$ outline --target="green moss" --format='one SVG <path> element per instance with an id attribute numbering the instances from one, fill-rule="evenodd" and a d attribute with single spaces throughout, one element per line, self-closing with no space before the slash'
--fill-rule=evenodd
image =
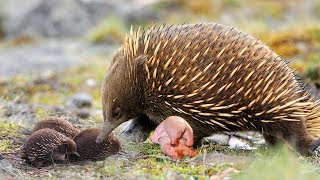
<path id="1" fill-rule="evenodd" d="M 99 168 L 98 172 L 107 176 L 116 176 L 125 172 L 124 168 L 126 164 L 127 163 L 123 160 L 118 160 L 112 159 L 114 160 L 109 160 L 105 161 L 105 163 L 103 167 Z"/>
<path id="2" fill-rule="evenodd" d="M 18 134 L 17 135 L 17 130 L 21 127 L 20 125 L 16 123 L 12 123 L 4 121 L 0 122 L 0 129 L 1 129 L 0 133 L 0 137 L 4 137 L 4 138 L 8 136 L 8 137 L 11 136 L 17 136 Z"/>
<path id="3" fill-rule="evenodd" d="M 133 173 L 134 172 L 137 174 L 148 174 L 155 178 L 164 177 L 166 177 L 168 171 L 169 172 L 174 172 L 184 177 L 185 178 L 193 177 L 202 179 L 203 178 L 208 178 L 212 175 L 216 174 L 226 169 L 229 166 L 224 164 L 220 165 L 195 165 L 182 162 L 165 159 L 157 158 L 152 157 L 152 158 L 141 159 L 135 162 L 134 169 Z"/>
<path id="4" fill-rule="evenodd" d="M 15 147 L 12 142 L 11 140 L 4 139 L 0 139 L 0 152 L 5 153 L 11 152 L 14 148 Z"/>
<path id="5" fill-rule="evenodd" d="M 13 152 L 14 149 L 18 147 L 18 144 L 11 139 L 13 139 L 20 136 L 20 133 L 18 133 L 18 130 L 20 127 L 21 126 L 16 123 L 11 123 L 4 121 L 0 121 L 0 152 L 3 153 Z"/>

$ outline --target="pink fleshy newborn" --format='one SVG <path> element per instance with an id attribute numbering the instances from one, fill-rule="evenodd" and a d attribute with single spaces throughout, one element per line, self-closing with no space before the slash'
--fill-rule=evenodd
<path id="1" fill-rule="evenodd" d="M 193 135 L 193 131 L 191 127 L 183 118 L 176 116 L 170 116 L 157 126 L 156 130 L 155 131 L 151 137 L 151 141 L 154 143 L 160 144 L 161 150 L 167 155 L 173 158 L 181 158 L 185 156 L 189 156 L 194 157 L 197 153 L 195 150 L 194 152 L 191 146 L 192 146 L 194 142 Z"/>

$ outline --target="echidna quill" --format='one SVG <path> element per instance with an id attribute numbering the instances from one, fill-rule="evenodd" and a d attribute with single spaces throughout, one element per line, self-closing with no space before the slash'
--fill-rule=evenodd
<path id="1" fill-rule="evenodd" d="M 71 139 L 60 133 L 52 129 L 45 128 L 39 130 L 35 132 L 28 138 L 27 142 L 23 145 L 22 150 L 22 156 L 28 163 L 38 167 L 42 166 L 44 163 L 48 163 L 66 159 L 66 154 L 74 154 L 78 155 L 76 151 L 77 151 L 77 147 L 75 142 Z"/>
<path id="2" fill-rule="evenodd" d="M 62 117 L 58 117 L 50 116 L 42 120 L 37 123 L 34 127 L 32 131 L 33 132 L 35 132 L 39 130 L 40 129 L 48 128 L 53 129 L 61 133 L 70 138 L 72 138 L 80 132 L 80 129 L 79 129 L 75 127 L 68 121 Z"/>
<path id="3" fill-rule="evenodd" d="M 116 137 L 111 134 L 101 142 L 99 143 L 96 142 L 96 139 L 100 131 L 100 129 L 96 128 L 90 128 L 92 129 L 87 129 L 82 131 L 73 138 L 73 139 L 77 145 L 77 151 L 80 155 L 75 159 L 84 160 L 102 160 L 111 155 L 113 155 L 117 153 L 121 148 L 120 143 Z"/>
<path id="4" fill-rule="evenodd" d="M 35 132 L 41 129 L 48 128 L 53 129 L 61 133 L 70 138 L 72 138 L 77 134 L 81 131 L 80 130 L 72 125 L 71 123 L 62 117 L 56 117 L 50 116 L 52 117 L 48 117 L 38 122 L 34 127 L 32 131 L 33 132 Z"/>
<path id="5" fill-rule="evenodd" d="M 153 27 L 146 31 L 139 29 L 135 32 L 131 30 L 130 35 L 125 38 L 123 44 L 114 55 L 111 65 L 105 78 L 102 90 L 102 100 L 104 120 L 103 132 L 99 136 L 98 141 L 103 139 L 115 128 L 121 123 L 145 114 L 157 125 L 170 116 L 179 116 L 185 119 L 192 127 L 194 134 L 195 142 L 218 131 L 232 131 L 253 130 L 261 132 L 267 142 L 272 145 L 279 141 L 287 141 L 302 154 L 308 154 L 318 146 L 314 144 L 320 136 L 320 105 L 319 101 L 314 100 L 298 81 L 293 72 L 282 58 L 257 39 L 232 27 L 211 23 L 186 25 Z"/>

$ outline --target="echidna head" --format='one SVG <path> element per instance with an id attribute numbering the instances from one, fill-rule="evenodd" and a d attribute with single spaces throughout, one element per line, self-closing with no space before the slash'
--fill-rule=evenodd
<path id="1" fill-rule="evenodd" d="M 134 72 L 134 67 L 133 61 L 129 62 L 125 56 L 121 47 L 114 55 L 113 58 L 112 63 L 102 85 L 102 104 L 103 110 L 104 124 L 101 132 L 97 138 L 97 142 L 102 142 L 112 131 L 114 129 L 122 123 L 129 120 L 139 116 L 141 109 L 140 107 L 141 103 L 141 94 L 140 96 L 141 88 L 138 84 L 137 76 Z"/>
<path id="2" fill-rule="evenodd" d="M 77 153 L 77 146 L 75 142 L 71 139 L 69 138 L 67 138 L 63 140 L 66 146 L 66 150 L 68 154 L 74 154 L 78 156 L 80 155 Z"/>

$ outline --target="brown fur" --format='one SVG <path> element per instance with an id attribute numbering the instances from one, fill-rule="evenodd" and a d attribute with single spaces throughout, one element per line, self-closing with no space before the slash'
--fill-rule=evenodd
<path id="1" fill-rule="evenodd" d="M 51 129 L 45 128 L 37 131 L 32 134 L 24 145 L 22 149 L 22 155 L 27 161 L 27 163 L 31 164 L 37 167 L 43 166 L 43 163 L 49 162 L 53 162 L 59 160 L 65 160 L 65 156 L 68 154 L 72 154 L 76 152 L 77 148 L 76 144 L 73 140 L 58 132 Z"/>
<path id="2" fill-rule="evenodd" d="M 261 42 L 253 37 L 229 26 L 207 23 L 209 24 L 200 24 L 176 26 L 165 26 L 151 29 L 145 32 L 140 29 L 136 32 L 131 31 L 130 35 L 125 39 L 124 44 L 114 55 L 112 64 L 104 81 L 102 93 L 102 100 L 105 123 L 103 132 L 98 138 L 105 136 L 121 123 L 145 114 L 157 124 L 170 116 L 180 116 L 187 120 L 193 129 L 196 141 L 200 141 L 203 137 L 219 131 L 231 131 L 254 130 L 262 133 L 268 143 L 273 144 L 279 140 L 285 140 L 295 147 L 303 154 L 308 154 L 310 147 L 320 135 L 319 102 L 312 100 L 296 79 L 294 73 L 280 57 Z"/>
<path id="3" fill-rule="evenodd" d="M 56 117 L 47 117 L 39 122 L 35 125 L 32 132 L 33 132 L 37 131 L 41 129 L 48 128 L 53 129 L 61 133 L 70 138 L 72 138 L 77 134 L 81 131 L 80 130 L 72 125 L 72 124 L 63 118 L 61 116 L 60 118 Z"/>
<path id="4" fill-rule="evenodd" d="M 117 139 L 116 137 L 111 134 L 102 142 L 100 143 L 95 142 L 100 130 L 96 128 L 90 128 L 92 129 L 88 129 L 84 130 L 75 136 L 73 140 L 76 142 L 78 148 L 77 151 L 80 156 L 76 159 L 86 160 L 90 159 L 91 160 L 102 160 L 111 155 L 113 155 L 117 153 L 120 149 L 120 143 Z"/>

